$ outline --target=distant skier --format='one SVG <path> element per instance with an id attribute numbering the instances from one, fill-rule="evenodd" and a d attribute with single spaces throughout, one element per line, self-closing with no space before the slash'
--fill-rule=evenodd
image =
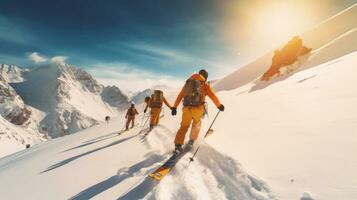
<path id="1" fill-rule="evenodd" d="M 222 105 L 210 86 L 207 82 L 208 74 L 207 70 L 201 69 L 198 74 L 194 74 L 188 79 L 187 79 L 185 84 L 178 96 L 172 109 L 172 115 L 177 115 L 177 107 L 183 98 L 183 110 L 182 117 L 181 126 L 177 132 L 174 142 L 175 144 L 175 153 L 177 154 L 183 150 L 182 146 L 184 142 L 186 132 L 187 132 L 192 122 L 189 145 L 193 145 L 198 136 L 201 126 L 201 119 L 205 111 L 204 105 L 205 101 L 205 97 L 208 95 L 220 111 L 224 111 L 224 106 Z"/>
<path id="2" fill-rule="evenodd" d="M 129 128 L 129 124 L 131 123 L 131 128 L 135 127 L 134 126 L 135 121 L 135 117 L 138 113 L 135 107 L 135 105 L 133 102 L 130 107 L 127 111 L 125 118 L 127 119 L 126 124 L 126 130 L 130 129 Z"/>
<path id="3" fill-rule="evenodd" d="M 105 118 L 105 122 L 108 123 L 109 123 L 110 119 L 110 116 L 106 116 Z"/>
<path id="4" fill-rule="evenodd" d="M 151 109 L 150 114 L 150 131 L 156 126 L 158 125 L 160 117 L 160 114 L 162 110 L 163 103 L 168 107 L 171 109 L 172 109 L 172 107 L 165 97 L 162 91 L 160 90 L 154 90 L 154 94 L 151 95 L 151 97 L 146 97 L 145 100 L 146 106 L 144 110 L 144 113 L 146 113 L 148 108 L 150 108 Z"/>

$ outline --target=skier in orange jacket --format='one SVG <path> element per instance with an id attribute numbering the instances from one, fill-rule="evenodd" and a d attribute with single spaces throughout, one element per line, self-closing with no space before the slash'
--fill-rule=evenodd
<path id="1" fill-rule="evenodd" d="M 156 126 L 158 125 L 160 117 L 160 114 L 162 110 L 163 103 L 168 107 L 171 109 L 173 108 L 164 96 L 162 91 L 160 90 L 154 90 L 154 94 L 150 95 L 152 96 L 150 97 L 145 98 L 146 108 L 145 106 L 144 113 L 146 113 L 148 108 L 150 108 L 151 109 L 150 114 L 150 131 Z"/>
<path id="2" fill-rule="evenodd" d="M 207 70 L 201 69 L 198 74 L 194 74 L 188 79 L 187 79 L 185 84 L 178 96 L 172 109 L 172 115 L 177 115 L 177 107 L 182 100 L 183 104 L 183 109 L 181 125 L 177 133 L 174 141 L 175 145 L 175 153 L 178 153 L 182 151 L 182 146 L 184 142 L 185 136 L 192 122 L 192 125 L 190 135 L 189 145 L 193 145 L 194 141 L 197 139 L 201 126 L 201 118 L 203 117 L 205 110 L 204 105 L 206 96 L 210 97 L 210 98 L 220 111 L 224 111 L 224 106 L 222 105 L 210 86 L 207 82 L 208 74 Z"/>

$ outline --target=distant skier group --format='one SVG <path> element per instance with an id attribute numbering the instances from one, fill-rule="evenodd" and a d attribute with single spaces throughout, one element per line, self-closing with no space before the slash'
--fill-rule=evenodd
<path id="1" fill-rule="evenodd" d="M 188 145 L 192 146 L 197 139 L 201 128 L 201 120 L 205 113 L 205 99 L 207 95 L 220 111 L 224 111 L 224 105 L 220 103 L 220 102 L 207 81 L 208 77 L 208 72 L 202 68 L 197 74 L 193 74 L 190 78 L 187 79 L 183 87 L 177 97 L 173 106 L 172 107 L 165 97 L 163 91 L 159 90 L 155 90 L 151 96 L 147 96 L 144 101 L 146 105 L 144 111 L 145 114 L 150 107 L 150 123 L 149 132 L 156 126 L 159 124 L 160 116 L 163 104 L 164 104 L 171 109 L 171 113 L 174 117 L 177 113 L 177 108 L 182 101 L 183 105 L 181 125 L 177 132 L 174 140 L 175 148 L 174 153 L 179 153 L 183 150 L 183 146 L 186 134 L 191 125 L 190 139 Z M 127 131 L 131 122 L 131 127 L 134 127 L 134 123 L 135 117 L 138 113 L 133 102 L 126 114 L 126 129 Z"/>

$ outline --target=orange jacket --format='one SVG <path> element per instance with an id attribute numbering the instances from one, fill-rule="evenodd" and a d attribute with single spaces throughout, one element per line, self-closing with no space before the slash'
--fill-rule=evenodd
<path id="1" fill-rule="evenodd" d="M 204 85 L 204 96 L 209 96 L 209 97 L 218 108 L 221 104 L 219 100 L 213 91 L 210 85 L 206 82 L 204 77 L 202 75 L 198 74 L 194 74 L 189 78 L 191 79 L 203 81 L 205 82 Z M 176 99 L 175 103 L 173 107 L 177 108 L 177 107 L 180 103 L 184 96 L 184 88 L 182 88 L 181 92 L 179 94 Z"/>

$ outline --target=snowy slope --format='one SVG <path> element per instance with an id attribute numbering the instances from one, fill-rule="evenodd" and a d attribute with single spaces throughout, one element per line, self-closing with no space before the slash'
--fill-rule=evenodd
<path id="1" fill-rule="evenodd" d="M 315 199 L 333 200 L 340 199 L 348 200 L 357 199 L 357 158 L 353 152 L 357 152 L 357 85 L 355 84 L 357 71 L 357 51 L 350 54 L 315 67 L 297 73 L 266 87 L 254 88 L 255 84 L 251 83 L 237 89 L 218 93 L 227 108 L 215 127 L 216 130 L 225 130 L 218 133 L 214 140 L 209 140 L 210 144 L 222 152 L 228 154 L 237 159 L 251 172 L 267 181 L 282 199 L 298 199 L 303 192 L 310 192 Z"/>
<path id="2" fill-rule="evenodd" d="M 36 109 L 32 109 L 32 114 L 34 119 L 23 125 L 15 125 L 11 123 L 5 119 L 0 115 L 0 158 L 18 151 L 25 149 L 27 145 L 33 146 L 34 145 L 42 142 L 46 140 L 43 134 L 40 133 L 37 127 L 36 118 L 41 118 L 41 113 L 35 110 Z"/>
<path id="3" fill-rule="evenodd" d="M 122 109 L 128 105 L 128 98 L 116 87 L 105 87 L 97 82 L 90 74 L 85 71 L 66 64 L 53 63 L 48 65 L 32 69 L 23 74 L 25 81 L 12 84 L 15 89 L 23 98 L 26 103 L 46 113 L 46 117 L 41 122 L 42 128 L 53 138 L 76 132 L 83 129 L 94 125 L 103 120 L 107 115 L 112 116 L 117 114 L 118 109 Z"/>
<path id="4" fill-rule="evenodd" d="M 204 146 L 196 161 L 187 168 L 188 156 L 184 157 L 172 173 L 160 183 L 145 177 L 148 173 L 152 171 L 168 158 L 172 147 L 172 141 L 177 124 L 167 116 L 165 126 L 158 127 L 145 138 L 137 134 L 141 127 L 139 126 L 121 135 L 116 134 L 122 129 L 123 119 L 114 119 L 108 124 L 102 124 L 72 135 L 48 141 L 29 149 L 4 158 L 0 160 L 0 189 L 1 197 L 5 199 L 100 199 L 137 199 L 141 198 L 150 199 L 231 199 L 238 198 L 243 200 L 250 199 L 274 199 L 267 185 L 262 181 L 246 173 L 237 161 L 216 151 L 212 147 Z"/>
<path id="5" fill-rule="evenodd" d="M 209 145 L 204 145 L 195 162 L 187 168 L 188 156 L 184 157 L 173 171 L 160 184 L 144 177 L 168 157 L 173 147 L 174 134 L 179 125 L 179 117 L 164 116 L 160 125 L 144 139 L 138 134 L 140 126 L 120 135 L 116 134 L 123 128 L 123 119 L 114 119 L 108 125 L 102 124 L 72 135 L 45 142 L 32 148 L 4 158 L 0 160 L 0 192 L 5 199 L 23 199 L 25 194 L 27 199 L 103 199 L 236 199 L 297 199 L 309 193 L 316 199 L 357 199 L 356 176 L 357 159 L 351 153 L 357 150 L 357 134 L 352 130 L 357 130 L 357 88 L 354 82 L 356 72 L 357 52 L 330 62 L 295 74 L 286 79 L 261 90 L 250 91 L 254 83 L 235 90 L 217 93 L 228 109 L 221 114 L 214 127 L 215 133 L 206 140 Z M 204 120 L 203 131 L 207 128 L 217 108 L 210 104 L 210 118 Z M 248 174 L 236 160 L 240 161 L 249 172 Z M 263 181 L 252 174 L 265 179 Z M 137 122 L 142 122 L 140 117 Z"/>
<path id="6" fill-rule="evenodd" d="M 324 21 L 311 30 L 306 32 L 301 35 L 304 45 L 313 49 L 311 53 L 300 61 L 301 63 L 299 67 L 302 70 L 327 62 L 357 50 L 357 4 L 352 6 Z M 271 51 L 250 63 L 240 68 L 234 72 L 219 80 L 213 85 L 216 91 L 236 89 L 257 79 L 268 69 L 271 64 L 271 59 L 273 55 L 273 51 Z M 283 45 L 281 45 L 276 48 L 279 48 Z"/>
<path id="7" fill-rule="evenodd" d="M 249 171 L 268 181 L 282 199 L 297 199 L 302 196 L 302 192 L 311 192 L 314 199 L 357 199 L 357 175 L 355 171 L 357 167 L 357 161 L 351 152 L 356 152 L 357 140 L 356 129 L 357 121 L 357 90 L 355 82 L 357 72 L 355 67 L 357 63 L 357 4 L 328 19 L 302 35 L 303 43 L 314 49 L 310 54 L 302 58 L 295 64 L 298 69 L 295 73 L 286 75 L 267 82 L 258 81 L 260 77 L 270 65 L 272 53 L 266 55 L 232 73 L 216 82 L 214 86 L 216 91 L 227 91 L 219 93 L 227 108 L 221 122 L 217 124 L 217 129 L 225 129 L 224 137 L 219 137 L 210 143 L 221 151 L 239 159 Z M 237 125 L 234 129 L 227 129 L 232 123 L 232 118 Z"/>
<path id="8" fill-rule="evenodd" d="M 180 109 L 177 118 L 166 114 L 161 120 L 161 125 L 144 138 L 137 134 L 142 127 L 138 126 L 122 135 L 117 134 L 123 128 L 124 122 L 122 118 L 113 119 L 109 124 L 100 124 L 76 134 L 48 141 L 29 149 L 4 158 L 0 160 L 0 192 L 5 199 L 23 199 L 25 194 L 27 199 L 141 199 L 300 199 L 304 196 L 311 196 L 315 199 L 333 200 L 340 199 L 352 200 L 357 198 L 357 175 L 354 171 L 357 167 L 357 160 L 353 153 L 357 151 L 357 105 L 357 84 L 352 84 L 355 80 L 357 57 L 357 52 L 294 74 L 286 79 L 259 90 L 252 91 L 253 83 L 237 89 L 218 93 L 227 110 L 220 115 L 214 127 L 214 134 L 207 139 L 195 162 L 187 168 L 189 154 L 183 158 L 172 172 L 159 183 L 145 177 L 169 156 L 173 146 L 174 135 L 179 125 Z M 210 102 L 209 107 L 210 117 L 203 121 L 203 130 L 206 130 L 217 109 Z M 139 116 L 137 123 L 142 122 Z"/>

